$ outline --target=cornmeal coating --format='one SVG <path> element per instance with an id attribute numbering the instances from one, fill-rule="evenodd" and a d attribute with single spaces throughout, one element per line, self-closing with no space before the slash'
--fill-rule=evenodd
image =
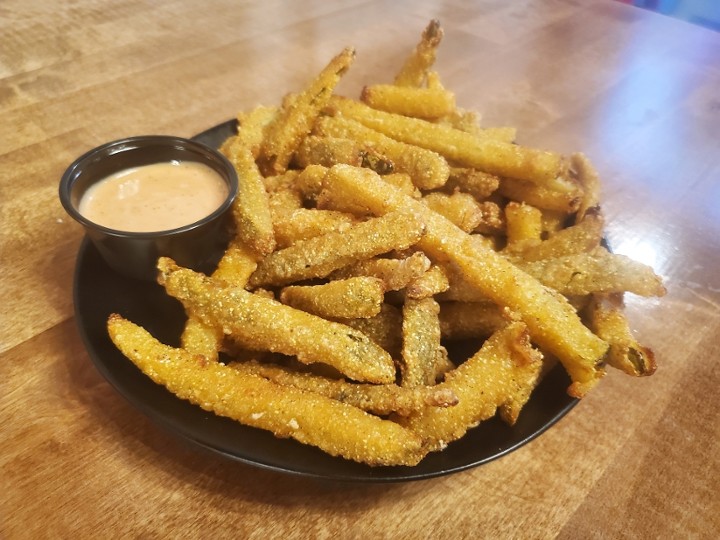
<path id="1" fill-rule="evenodd" d="M 220 416 L 228 417 L 247 425 L 271 431 L 278 437 L 294 439 L 302 443 L 316 446 L 328 454 L 372 465 L 413 465 L 418 463 L 423 455 L 419 437 L 396 423 L 372 415 L 350 405 L 292 387 L 284 387 L 259 376 L 238 371 L 221 363 L 209 362 L 201 355 L 196 356 L 184 350 L 166 346 L 158 341 L 144 329 L 114 313 L 108 320 L 108 329 L 111 339 L 124 355 L 155 382 L 164 386 L 174 394 Z"/>

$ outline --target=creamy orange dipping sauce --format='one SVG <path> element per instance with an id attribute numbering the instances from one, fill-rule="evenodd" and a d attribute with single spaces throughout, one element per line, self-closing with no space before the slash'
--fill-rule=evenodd
<path id="1" fill-rule="evenodd" d="M 92 186 L 83 194 L 77 210 L 85 217 L 95 223 L 112 229 L 131 232 L 153 232 L 173 229 L 199 221 L 220 207 L 227 197 L 229 191 L 226 183 L 216 171 L 204 164 L 189 161 L 152 164 L 123 170 L 101 180 Z"/>

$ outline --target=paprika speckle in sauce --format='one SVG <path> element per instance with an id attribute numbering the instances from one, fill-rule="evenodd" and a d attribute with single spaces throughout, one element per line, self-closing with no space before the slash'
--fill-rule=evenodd
<path id="1" fill-rule="evenodd" d="M 89 188 L 82 196 L 78 209 L 84 217 L 97 224 L 111 229 L 130 232 L 152 232 L 170 230 L 194 223 L 209 215 L 221 206 L 228 196 L 228 186 L 221 176 L 205 164 L 189 161 L 172 161 L 141 166 L 123 170 L 106 177 Z"/>

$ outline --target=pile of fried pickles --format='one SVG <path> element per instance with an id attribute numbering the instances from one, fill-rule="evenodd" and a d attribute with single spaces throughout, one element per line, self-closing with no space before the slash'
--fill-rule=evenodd
<path id="1" fill-rule="evenodd" d="M 592 164 L 582 153 L 568 156 L 516 144 L 514 127 L 481 127 L 477 114 L 459 108 L 433 68 L 443 31 L 433 19 L 391 83 L 366 86 L 358 100 L 336 95 L 334 89 L 355 58 L 354 49 L 344 49 L 300 92 L 286 95 L 280 106 L 260 106 L 238 115 L 238 131 L 220 147 L 236 169 L 241 183 L 233 212 L 232 241 L 211 276 L 181 267 L 167 257 L 158 260 L 159 282 L 183 304 L 188 317 L 179 348 L 162 344 L 141 327 L 113 313 L 107 326 L 114 344 L 149 377 L 178 396 L 216 414 L 317 447 L 330 454 L 374 466 L 414 465 L 496 414 L 512 426 L 543 375 L 559 360 L 571 378 L 568 394 L 580 398 L 599 382 L 608 365 L 635 377 L 653 374 L 655 363 L 651 350 L 636 343 L 623 312 L 623 295 L 662 296 L 666 289 L 651 268 L 603 248 L 604 218 L 599 204 L 600 184 Z M 468 358 L 450 358 L 444 346 L 456 339 L 478 344 Z"/>

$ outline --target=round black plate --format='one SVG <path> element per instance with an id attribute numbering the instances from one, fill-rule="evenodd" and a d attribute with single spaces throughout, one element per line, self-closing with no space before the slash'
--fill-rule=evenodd
<path id="1" fill-rule="evenodd" d="M 96 367 L 115 389 L 140 410 L 166 429 L 203 448 L 241 462 L 277 471 L 340 481 L 391 482 L 425 479 L 467 469 L 500 457 L 527 443 L 539 435 L 565 415 L 578 402 L 566 394 L 569 379 L 559 364 L 547 374 L 523 410 L 516 425 L 511 427 L 494 418 L 471 430 L 464 438 L 449 445 L 443 452 L 430 454 L 416 467 L 371 467 L 330 456 L 315 448 L 303 445 L 292 440 L 275 438 L 271 433 L 242 425 L 229 419 L 218 417 L 176 397 L 144 375 L 114 347 L 105 329 L 108 314 L 115 312 L 144 327 L 160 340 L 170 345 L 178 345 L 185 318 L 181 305 L 156 284 L 126 278 L 110 270 L 90 242 L 85 238 L 79 251 L 75 273 L 74 294 L 76 320 L 90 356 Z M 215 148 L 234 131 L 235 123 L 231 120 L 195 137 Z"/>

